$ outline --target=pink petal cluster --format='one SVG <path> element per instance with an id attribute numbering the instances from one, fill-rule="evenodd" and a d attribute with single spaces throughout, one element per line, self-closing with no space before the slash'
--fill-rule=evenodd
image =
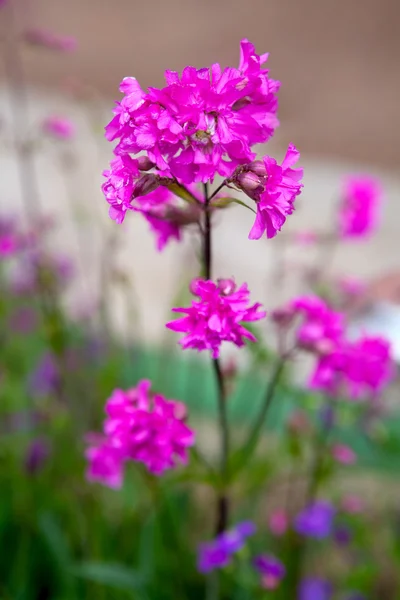
<path id="1" fill-rule="evenodd" d="M 161 89 L 150 88 L 145 93 L 134 78 L 125 78 L 119 87 L 124 96 L 114 110 L 115 116 L 106 128 L 107 140 L 119 140 L 115 154 L 136 154 L 145 151 L 160 171 L 165 172 L 185 183 L 212 181 L 217 173 L 227 178 L 238 165 L 247 163 L 255 158 L 250 146 L 259 143 L 266 142 L 272 135 L 278 123 L 276 116 L 277 108 L 276 94 L 279 88 L 279 83 L 269 78 L 268 71 L 262 67 L 268 56 L 256 54 L 254 46 L 246 39 L 241 44 L 241 60 L 238 68 L 228 67 L 223 70 L 217 62 L 209 68 L 186 67 L 181 75 L 173 71 L 165 71 L 166 86 Z"/>
<path id="2" fill-rule="evenodd" d="M 300 155 L 295 146 L 290 144 L 283 160 L 282 165 L 278 165 L 275 159 L 267 156 L 237 169 L 231 179 L 233 183 L 255 201 L 257 206 L 257 215 L 253 226 L 249 234 L 249 239 L 259 239 L 265 232 L 268 239 L 274 237 L 280 231 L 288 216 L 294 212 L 294 201 L 301 192 L 302 186 L 303 168 L 292 168 L 297 162 Z"/>
<path id="3" fill-rule="evenodd" d="M 89 464 L 86 477 L 90 480 L 96 480 L 110 487 L 118 488 L 122 485 L 124 463 L 129 460 L 142 462 L 152 474 L 159 475 L 176 466 L 177 462 L 187 463 L 187 448 L 194 444 L 194 433 L 184 422 L 186 411 L 182 411 L 182 404 L 171 400 L 166 400 L 161 394 L 150 394 L 151 381 L 141 380 L 137 386 L 126 391 L 116 389 L 106 403 L 106 418 L 104 424 L 104 435 L 89 439 L 93 444 L 85 451 Z"/>
<path id="4" fill-rule="evenodd" d="M 332 455 L 335 461 L 344 465 L 352 465 L 357 461 L 357 457 L 354 451 L 348 446 L 344 444 L 335 444 L 332 448 Z"/>
<path id="5" fill-rule="evenodd" d="M 193 301 L 191 307 L 185 308 L 173 308 L 173 312 L 183 312 L 186 316 L 165 324 L 170 330 L 187 334 L 179 341 L 183 349 L 192 348 L 199 351 L 210 350 L 213 358 L 218 358 L 222 342 L 226 341 L 234 343 L 237 347 L 243 347 L 245 339 L 256 341 L 255 336 L 241 323 L 256 321 L 266 317 L 266 312 L 259 310 L 260 304 L 250 305 L 248 285 L 244 284 L 237 290 L 233 280 L 220 280 L 216 283 L 209 280 L 196 279 L 192 283 L 191 292 L 199 297 L 199 301 Z"/>
<path id="6" fill-rule="evenodd" d="M 300 347 L 313 351 L 325 353 L 334 348 L 341 338 L 344 331 L 344 319 L 342 314 L 334 311 L 320 298 L 316 296 L 302 296 L 295 299 L 290 303 L 289 310 L 293 313 L 300 316 L 302 320 L 296 332 L 297 342 Z"/>
<path id="7" fill-rule="evenodd" d="M 289 519 L 287 514 L 285 510 L 281 509 L 277 509 L 270 515 L 268 523 L 269 529 L 273 535 L 278 537 L 283 536 L 286 532 L 289 526 Z"/>
<path id="8" fill-rule="evenodd" d="M 77 47 L 77 40 L 70 36 L 63 36 L 41 28 L 32 28 L 24 31 L 24 37 L 25 41 L 34 46 L 40 46 L 51 50 L 69 53 L 75 51 Z"/>
<path id="9" fill-rule="evenodd" d="M 377 228 L 378 215 L 378 211 L 383 195 L 383 191 L 380 181 L 370 176 L 353 176 L 346 178 L 343 184 L 342 198 L 339 210 L 339 230 L 342 238 L 350 238 L 365 237 L 371 234 Z"/>
<path id="10" fill-rule="evenodd" d="M 46 118 L 42 123 L 42 127 L 44 132 L 55 138 L 63 140 L 68 140 L 73 138 L 75 134 L 75 127 L 73 122 L 67 118 L 53 115 Z"/>

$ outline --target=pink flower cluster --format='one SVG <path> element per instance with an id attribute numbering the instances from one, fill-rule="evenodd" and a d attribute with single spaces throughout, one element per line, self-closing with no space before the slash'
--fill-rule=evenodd
<path id="1" fill-rule="evenodd" d="M 345 179 L 343 183 L 342 199 L 339 211 L 339 227 L 341 238 L 351 238 L 364 237 L 369 235 L 376 229 L 378 216 L 377 212 L 383 195 L 381 184 L 377 179 L 369 176 L 352 176 Z"/>
<path id="2" fill-rule="evenodd" d="M 166 85 L 161 89 L 153 88 L 143 91 L 135 78 L 129 77 L 122 81 L 120 89 L 124 96 L 114 110 L 115 116 L 106 127 L 106 138 L 110 141 L 118 140 L 114 152 L 116 157 L 104 174 L 106 181 L 103 186 L 103 191 L 110 206 L 110 216 L 119 223 L 123 221 L 126 211 L 136 209 L 131 203 L 142 204 L 143 198 L 161 186 L 181 185 L 212 181 L 217 174 L 225 178 L 225 182 L 245 191 L 257 204 L 257 219 L 249 235 L 250 239 L 259 239 L 265 230 L 269 238 L 275 236 L 294 209 L 294 200 L 301 190 L 302 169 L 293 168 L 300 154 L 291 143 L 281 166 L 269 155 L 258 161 L 251 146 L 265 142 L 272 136 L 277 125 L 277 94 L 279 83 L 271 79 L 267 69 L 262 68 L 268 56 L 257 54 L 253 45 L 247 40 L 242 40 L 239 68 L 228 67 L 223 70 L 217 62 L 209 68 L 186 67 L 180 76 L 177 72 L 165 71 Z M 164 209 L 158 209 L 157 219 L 162 221 Z M 164 204 L 170 203 L 174 194 L 170 194 Z"/>
<path id="3" fill-rule="evenodd" d="M 177 462 L 187 463 L 187 448 L 194 444 L 194 433 L 185 423 L 186 410 L 183 404 L 170 400 L 166 400 L 161 394 L 150 394 L 151 381 L 143 380 L 136 387 L 125 391 L 119 389 L 115 390 L 107 402 L 105 408 L 107 416 L 104 423 L 104 435 L 89 436 L 90 446 L 85 453 L 89 463 L 86 477 L 92 481 L 96 480 L 110 487 L 118 488 L 122 485 L 124 464 L 128 460 L 138 461 L 144 464 L 151 473 L 159 475 L 176 466 Z"/>
<path id="4" fill-rule="evenodd" d="M 72 121 L 65 117 L 61 117 L 56 115 L 52 115 L 45 118 L 42 123 L 42 127 L 44 132 L 49 135 L 55 138 L 63 140 L 68 140 L 73 138 L 75 134 L 75 127 Z"/>
<path id="5" fill-rule="evenodd" d="M 173 308 L 173 312 L 182 312 L 186 316 L 170 322 L 166 325 L 169 329 L 187 334 L 180 341 L 183 349 L 192 348 L 199 350 L 210 350 L 214 359 L 219 357 L 221 344 L 225 341 L 232 342 L 239 347 L 243 347 L 245 339 L 256 341 L 255 336 L 241 323 L 256 321 L 266 317 L 266 312 L 259 310 L 260 304 L 249 305 L 249 290 L 245 283 L 238 290 L 233 280 L 218 280 L 217 284 L 208 280 L 197 279 L 192 282 L 191 289 L 192 293 L 198 296 L 201 300 L 192 302 L 192 306 L 187 308 Z"/>
<path id="6" fill-rule="evenodd" d="M 377 396 L 392 378 L 393 374 L 393 366 L 389 342 L 381 337 L 365 335 L 356 340 L 349 340 L 346 336 L 346 330 L 342 314 L 334 311 L 320 298 L 315 296 L 305 296 L 296 299 L 284 310 L 287 322 L 292 322 L 297 316 L 302 319 L 296 330 L 297 346 L 315 353 L 317 357 L 317 362 L 310 381 L 311 388 L 333 395 L 345 394 L 354 400 Z"/>

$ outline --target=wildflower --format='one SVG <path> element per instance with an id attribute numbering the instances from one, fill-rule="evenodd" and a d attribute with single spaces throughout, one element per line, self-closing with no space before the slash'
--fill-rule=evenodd
<path id="1" fill-rule="evenodd" d="M 339 546 L 347 546 L 350 542 L 352 537 L 351 530 L 345 525 L 341 524 L 334 527 L 333 536 L 336 542 Z"/>
<path id="2" fill-rule="evenodd" d="M 322 579 L 314 578 L 306 578 L 300 583 L 298 597 L 299 600 L 330 600 L 332 597 L 332 588 L 331 584 L 327 581 Z"/>
<path id="3" fill-rule="evenodd" d="M 251 522 L 244 521 L 238 524 L 232 529 L 221 534 L 215 538 L 212 542 L 204 543 L 199 546 L 198 557 L 198 571 L 202 573 L 207 573 L 216 569 L 223 568 L 229 564 L 233 555 L 242 549 L 246 542 L 247 538 L 255 533 L 255 525 Z"/>
<path id="4" fill-rule="evenodd" d="M 251 149 L 251 145 L 268 141 L 278 124 L 276 117 L 277 105 L 276 94 L 280 85 L 268 77 L 268 70 L 261 68 L 268 55 L 259 56 L 251 43 L 244 39 L 241 43 L 241 61 L 238 69 L 229 67 L 223 70 L 217 63 L 208 68 L 197 69 L 187 66 L 180 75 L 170 70 L 165 73 L 166 85 L 163 89 L 150 88 L 146 94 L 134 78 L 125 78 L 119 87 L 125 96 L 114 109 L 115 116 L 106 128 L 106 136 L 110 141 L 120 139 L 115 151 L 118 154 L 128 153 L 135 154 L 145 151 L 158 168 L 185 183 L 212 181 L 216 173 L 225 177 L 231 175 L 236 166 L 253 160 L 255 156 Z"/>
<path id="5" fill-rule="evenodd" d="M 37 473 L 42 469 L 46 462 L 50 454 L 50 447 L 47 441 L 41 438 L 37 438 L 30 444 L 26 453 L 25 460 L 25 469 L 28 474 L 33 475 Z"/>
<path id="6" fill-rule="evenodd" d="M 210 350 L 214 359 L 219 357 L 221 342 L 229 341 L 240 347 L 244 345 L 245 339 L 256 341 L 256 337 L 241 324 L 245 322 L 251 322 L 264 318 L 267 314 L 263 311 L 259 311 L 260 304 L 249 305 L 249 291 L 245 283 L 238 290 L 233 280 L 221 280 L 216 284 L 212 281 L 197 279 L 192 282 L 191 291 L 199 297 L 200 301 L 193 301 L 191 307 L 185 308 L 173 308 L 173 312 L 182 312 L 186 316 L 165 324 L 169 329 L 187 334 L 179 341 L 183 349 L 192 348 L 199 350 Z"/>
<path id="7" fill-rule="evenodd" d="M 355 463 L 357 459 L 355 452 L 348 446 L 344 444 L 335 444 L 332 449 L 332 455 L 335 460 L 340 463 L 346 465 L 350 465 Z"/>
<path id="8" fill-rule="evenodd" d="M 286 570 L 282 562 L 272 555 L 258 555 L 253 561 L 254 566 L 261 576 L 262 587 L 271 590 L 276 588 L 285 575 Z"/>
<path id="9" fill-rule="evenodd" d="M 17 250 L 19 249 L 20 245 L 18 239 L 16 235 L 12 233 L 8 234 L 3 232 L 0 236 L 0 259 L 8 257 L 14 255 Z"/>
<path id="10" fill-rule="evenodd" d="M 315 501 L 315 502 L 303 509 L 297 516 L 294 523 L 295 529 L 299 534 L 309 537 L 320 539 L 328 537 L 331 533 L 333 525 L 333 521 L 335 514 L 335 509 L 330 503 L 323 501 Z"/>
<path id="11" fill-rule="evenodd" d="M 49 353 L 45 353 L 41 358 L 38 364 L 29 379 L 29 388 L 32 393 L 37 396 L 46 396 L 55 392 L 59 386 L 60 378 L 59 370 L 57 366 L 56 361 L 53 355 Z"/>
<path id="12" fill-rule="evenodd" d="M 338 285 L 341 291 L 345 294 L 350 297 L 356 297 L 360 296 L 365 293 L 367 287 L 365 283 L 361 280 L 355 277 L 351 276 L 347 276 L 340 279 L 339 278 Z"/>
<path id="13" fill-rule="evenodd" d="M 48 49 L 67 53 L 75 51 L 77 47 L 77 40 L 70 36 L 63 36 L 41 28 L 32 28 L 24 31 L 24 40 L 31 45 L 43 47 Z"/>
<path id="14" fill-rule="evenodd" d="M 377 228 L 377 211 L 383 195 L 383 192 L 380 181 L 370 176 L 352 176 L 345 179 L 343 186 L 341 205 L 339 211 L 339 231 L 342 238 L 350 238 L 365 237 L 371 234 Z"/>
<path id="15" fill-rule="evenodd" d="M 343 511 L 349 514 L 358 514 L 364 511 L 364 505 L 363 501 L 360 497 L 353 495 L 347 495 L 342 498 L 341 507 Z"/>
<path id="16" fill-rule="evenodd" d="M 326 303 L 320 298 L 316 296 L 302 296 L 293 300 L 290 304 L 290 309 L 296 314 L 302 316 L 303 320 L 296 333 L 298 345 L 304 349 L 313 351 L 326 353 L 326 350 L 333 349 L 338 341 L 342 336 L 344 330 L 343 315 L 330 309 Z"/>
<path id="17" fill-rule="evenodd" d="M 128 460 L 142 462 L 152 474 L 159 475 L 176 466 L 177 462 L 187 463 L 187 450 L 194 442 L 194 434 L 184 422 L 185 414 L 180 404 L 166 399 L 160 394 L 150 394 L 151 381 L 141 380 L 136 388 L 125 391 L 119 389 L 115 390 L 107 402 L 105 408 L 107 416 L 104 425 L 104 438 L 90 447 L 86 454 L 89 461 L 88 479 L 98 478 L 106 483 L 110 479 L 114 486 L 122 484 L 122 464 Z M 112 474 L 115 469 L 115 478 Z"/>
<path id="18" fill-rule="evenodd" d="M 270 515 L 268 523 L 269 524 L 269 528 L 272 534 L 276 536 L 280 536 L 284 535 L 287 530 L 288 526 L 288 517 L 286 513 L 283 509 L 277 509 Z"/>
<path id="19" fill-rule="evenodd" d="M 55 116 L 57 115 L 53 115 L 48 117 L 43 121 L 42 126 L 44 132 L 55 138 L 63 140 L 68 140 L 72 138 L 75 134 L 75 127 L 72 121 L 65 117 Z"/>
<path id="20" fill-rule="evenodd" d="M 257 203 L 257 216 L 249 235 L 249 239 L 259 239 L 265 231 L 268 238 L 275 237 L 278 231 L 280 231 L 288 216 L 294 212 L 294 201 L 301 192 L 302 185 L 303 169 L 293 167 L 300 155 L 295 146 L 290 143 L 281 167 L 276 160 L 268 156 L 238 168 L 229 180 Z"/>

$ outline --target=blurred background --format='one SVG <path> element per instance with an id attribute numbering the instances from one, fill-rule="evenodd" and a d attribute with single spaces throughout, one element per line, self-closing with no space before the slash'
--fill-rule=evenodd
<path id="1" fill-rule="evenodd" d="M 125 75 L 135 76 L 143 86 L 161 86 L 165 68 L 180 70 L 188 64 L 198 67 L 217 61 L 224 65 L 237 65 L 240 39 L 247 36 L 260 52 L 268 51 L 272 76 L 282 81 L 279 116 L 281 124 L 267 151 L 279 159 L 290 140 L 300 149 L 305 170 L 305 187 L 295 215 L 289 220 L 288 230 L 332 227 L 333 208 L 339 194 L 342 175 L 352 171 L 379 174 L 385 183 L 386 195 L 380 231 L 369 244 L 354 244 L 338 249 L 331 267 L 372 280 L 388 274 L 382 295 L 397 295 L 398 279 L 392 276 L 398 268 L 399 176 L 398 116 L 400 39 L 398 35 L 400 12 L 398 0 L 355 0 L 348 2 L 306 0 L 298 4 L 285 0 L 255 0 L 245 3 L 234 0 L 178 0 L 150 3 L 127 0 L 70 0 L 67 4 L 57 0 L 7 0 L 0 13 L 4 59 L 0 73 L 0 108 L 2 141 L 0 195 L 1 207 L 26 212 L 13 146 L 12 122 L 17 120 L 18 136 L 34 142 L 35 183 L 29 182 L 30 202 L 59 217 L 60 234 L 54 242 L 60 250 L 77 259 L 81 282 L 73 284 L 70 302 L 72 310 L 88 310 L 97 301 L 105 238 L 113 246 L 114 270 L 132 281 L 146 339 L 158 339 L 178 281 L 192 269 L 193 250 L 189 241 L 179 245 L 173 243 L 159 256 L 145 224 L 132 216 L 121 228 L 108 222 L 107 207 L 100 190 L 101 174 L 111 158 L 111 145 L 103 140 L 102 129 L 110 119 L 114 100 L 119 99 L 118 84 Z M 271 242 L 247 243 L 251 215 L 234 209 L 218 227 L 217 271 L 220 276 L 235 275 L 238 280 L 248 280 L 256 296 L 273 306 L 281 299 L 270 283 L 279 237 Z M 74 123 L 75 134 L 67 143 L 43 138 L 42 121 L 50 115 L 66 116 Z M 32 43 L 32 31 L 43 30 L 76 39 L 75 51 L 59 52 Z M 126 335 L 126 308 L 116 292 L 112 326 Z M 293 289 L 279 290 L 283 297 L 293 293 Z M 14 93 L 6 82 L 13 78 Z M 303 253 L 307 261 L 309 247 Z"/>

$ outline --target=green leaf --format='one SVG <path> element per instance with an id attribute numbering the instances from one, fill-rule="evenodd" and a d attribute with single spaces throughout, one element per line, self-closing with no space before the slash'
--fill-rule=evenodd
<path id="1" fill-rule="evenodd" d="M 135 591 L 142 590 L 145 582 L 144 577 L 133 570 L 123 565 L 117 563 L 85 562 L 71 567 L 71 573 L 76 577 L 81 578 L 96 583 L 101 584 L 123 591 L 127 591 L 131 592 Z"/>
<path id="2" fill-rule="evenodd" d="M 211 206 L 218 208 L 226 208 L 233 204 L 238 204 L 250 210 L 256 215 L 256 211 L 249 206 L 244 202 L 238 199 L 228 197 L 224 197 L 222 198 L 216 198 L 211 202 Z"/>
<path id="3" fill-rule="evenodd" d="M 187 202 L 192 203 L 198 204 L 199 202 L 197 198 L 188 190 L 183 186 L 177 183 L 172 183 L 168 185 L 168 189 L 174 193 L 174 194 Z"/>

